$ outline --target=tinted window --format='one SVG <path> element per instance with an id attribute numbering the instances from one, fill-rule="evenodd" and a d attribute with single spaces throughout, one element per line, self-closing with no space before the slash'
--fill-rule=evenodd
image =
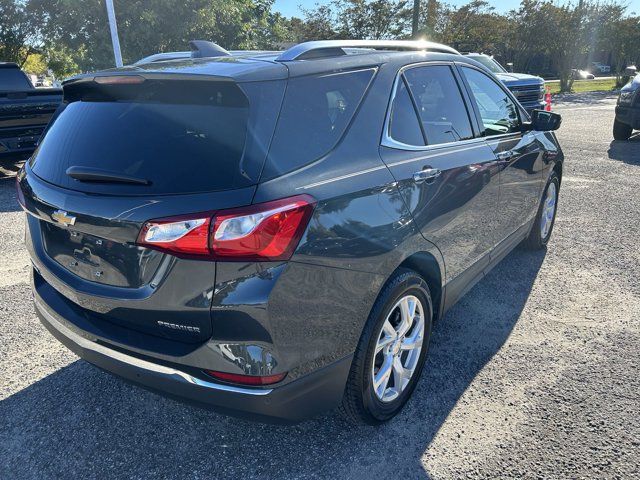
<path id="1" fill-rule="evenodd" d="M 392 107 L 389 129 L 389 134 L 391 138 L 397 141 L 408 145 L 419 146 L 425 145 L 424 139 L 416 112 L 405 83 L 403 79 L 400 79 Z"/>
<path id="2" fill-rule="evenodd" d="M 0 91 L 28 90 L 33 88 L 25 75 L 17 68 L 0 68 Z"/>
<path id="3" fill-rule="evenodd" d="M 450 67 L 446 66 L 428 66 L 408 69 L 404 74 L 416 104 L 428 145 L 447 143 L 472 138 L 473 134 L 466 107 L 456 80 Z"/>
<path id="4" fill-rule="evenodd" d="M 48 181 L 69 188 L 90 192 L 155 194 L 201 192 L 228 189 L 244 186 L 249 181 L 241 175 L 240 166 L 247 130 L 248 106 L 246 98 L 235 84 L 193 81 L 186 84 L 172 84 L 167 81 L 155 86 L 151 83 L 125 91 L 97 87 L 96 91 L 81 92 L 79 99 L 66 105 L 46 134 L 33 161 L 34 172 Z M 91 167 L 125 174 L 150 181 L 150 186 L 126 185 L 104 185 L 73 180 L 64 173 L 69 166 Z M 75 96 L 70 92 L 65 92 L 67 98 Z"/>
<path id="5" fill-rule="evenodd" d="M 473 96 L 477 104 L 485 131 L 485 135 L 495 135 L 508 133 L 519 131 L 520 123 L 517 107 L 504 90 L 493 80 L 482 72 L 464 66 L 463 71 L 472 91 Z"/>
<path id="6" fill-rule="evenodd" d="M 358 71 L 293 78 L 289 80 L 275 134 L 271 147 L 263 178 L 267 179 L 294 170 L 310 163 L 324 155 L 334 147 L 345 131 L 359 104 L 375 71 L 373 68 Z"/>

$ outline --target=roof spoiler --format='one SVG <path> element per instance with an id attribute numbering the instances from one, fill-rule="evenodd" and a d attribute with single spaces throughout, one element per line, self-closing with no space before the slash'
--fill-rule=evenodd
<path id="1" fill-rule="evenodd" d="M 229 56 L 232 54 L 220 46 L 210 41 L 200 40 L 191 40 L 189 44 L 191 48 L 191 58 L 201 58 L 214 57 Z"/>

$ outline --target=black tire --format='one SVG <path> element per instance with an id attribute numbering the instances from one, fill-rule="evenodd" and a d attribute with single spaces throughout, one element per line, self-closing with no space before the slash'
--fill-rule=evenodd
<path id="1" fill-rule="evenodd" d="M 404 406 L 415 388 L 425 362 L 432 327 L 433 309 L 431 297 L 428 285 L 415 271 L 400 268 L 388 281 L 377 298 L 365 326 L 355 353 L 340 409 L 341 413 L 350 423 L 376 425 L 384 422 L 395 416 Z M 373 388 L 372 369 L 377 357 L 375 351 L 377 343 L 388 315 L 393 312 L 397 301 L 407 295 L 415 296 L 421 303 L 424 322 L 422 348 L 417 359 L 417 363 L 409 381 L 399 395 L 393 400 L 384 402 L 378 398 Z"/>
<path id="2" fill-rule="evenodd" d="M 613 136 L 615 140 L 622 141 L 626 141 L 631 137 L 633 130 L 631 126 L 621 122 L 616 119 L 615 118 L 613 128 Z"/>
<path id="3" fill-rule="evenodd" d="M 523 242 L 522 246 L 529 250 L 539 250 L 545 248 L 551 236 L 555 222 L 557 211 L 557 204 L 559 197 L 560 180 L 555 170 L 550 176 L 545 188 L 534 223 L 528 237 Z M 555 203 L 555 207 L 552 220 L 547 233 L 543 237 L 542 230 L 542 225 L 545 205 L 549 188 L 552 184 L 554 185 L 556 194 Z"/>

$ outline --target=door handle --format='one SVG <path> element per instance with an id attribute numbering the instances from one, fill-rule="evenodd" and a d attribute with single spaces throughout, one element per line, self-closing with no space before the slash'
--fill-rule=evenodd
<path id="1" fill-rule="evenodd" d="M 434 168 L 426 168 L 413 174 L 413 179 L 415 183 L 421 183 L 426 181 L 433 180 L 438 177 L 442 173 L 440 169 Z"/>
<path id="2" fill-rule="evenodd" d="M 506 150 L 508 151 L 504 151 L 496 153 L 496 156 L 499 161 L 507 161 L 511 159 L 514 155 L 514 152 L 510 150 Z"/>

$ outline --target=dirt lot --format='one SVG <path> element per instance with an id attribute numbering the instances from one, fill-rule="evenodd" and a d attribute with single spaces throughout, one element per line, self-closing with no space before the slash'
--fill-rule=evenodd
<path id="1" fill-rule="evenodd" d="M 28 259 L 22 247 L 23 215 L 17 209 L 12 180 L 0 180 L 0 478 L 317 478 L 625 478 L 640 477 L 640 243 L 640 135 L 629 142 L 611 142 L 614 98 L 610 95 L 567 98 L 557 107 L 565 119 L 559 135 L 567 157 L 556 228 L 547 253 L 513 252 L 436 325 L 428 362 L 418 388 L 402 415 L 380 428 L 351 428 L 333 413 L 291 428 L 247 423 L 176 403 L 128 385 L 78 359 L 54 340 L 37 321 L 30 301 Z"/>

